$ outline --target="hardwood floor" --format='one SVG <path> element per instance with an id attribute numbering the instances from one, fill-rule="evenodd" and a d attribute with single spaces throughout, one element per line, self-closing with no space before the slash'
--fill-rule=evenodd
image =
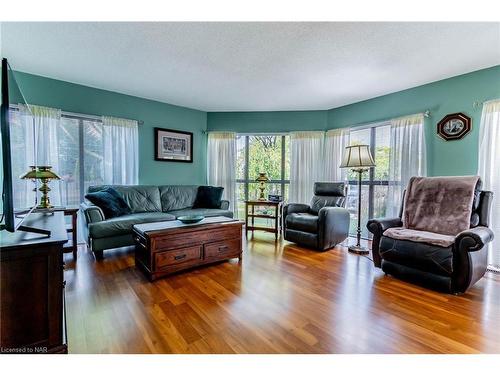
<path id="1" fill-rule="evenodd" d="M 97 263 L 84 247 L 79 247 L 78 262 L 73 262 L 70 254 L 66 255 L 66 291 L 69 353 L 480 353 L 500 353 L 500 276 L 489 273 L 466 294 L 458 296 L 437 293 L 399 281 L 374 268 L 370 259 L 348 253 L 342 246 L 320 254 L 283 241 L 275 245 L 273 235 L 256 233 L 255 238 L 246 243 L 242 264 L 235 260 L 182 273 L 151 283 L 134 266 L 133 249 L 121 249 L 105 252 L 105 259 Z"/>

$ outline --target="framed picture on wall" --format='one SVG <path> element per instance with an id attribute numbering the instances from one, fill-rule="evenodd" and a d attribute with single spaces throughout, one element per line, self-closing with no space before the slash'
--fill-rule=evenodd
<path id="1" fill-rule="evenodd" d="M 155 128 L 155 160 L 161 161 L 187 162 L 191 163 L 193 160 L 193 133 L 175 130 L 160 128 Z"/>
<path id="2" fill-rule="evenodd" d="M 437 134 L 442 138 L 447 141 L 453 140 L 457 140 L 461 139 L 471 131 L 471 118 L 463 113 L 453 113 L 445 116 L 437 125 Z"/>

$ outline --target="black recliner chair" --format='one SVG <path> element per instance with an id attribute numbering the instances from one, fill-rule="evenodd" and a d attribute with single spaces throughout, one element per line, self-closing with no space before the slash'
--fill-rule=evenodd
<path id="1" fill-rule="evenodd" d="M 368 221 L 367 228 L 373 234 L 372 253 L 375 266 L 380 268 L 386 273 L 396 277 L 431 289 L 454 294 L 463 293 L 483 276 L 487 268 L 487 244 L 493 240 L 493 233 L 488 227 L 488 221 L 493 195 L 491 191 L 480 191 L 480 181 L 476 187 L 469 230 L 460 233 L 456 236 L 453 244 L 448 247 L 443 247 L 425 243 L 391 238 L 383 235 L 387 229 L 404 226 L 401 219 L 403 210 L 401 206 L 399 217 L 393 218 L 372 219 Z"/>
<path id="2" fill-rule="evenodd" d="M 293 203 L 287 204 L 283 210 L 284 238 L 289 241 L 318 250 L 323 251 L 333 247 L 342 242 L 348 237 L 350 217 L 348 210 L 344 208 L 346 200 L 344 183 L 338 183 L 316 182 L 314 185 L 314 195 L 311 201 L 310 205 Z"/>

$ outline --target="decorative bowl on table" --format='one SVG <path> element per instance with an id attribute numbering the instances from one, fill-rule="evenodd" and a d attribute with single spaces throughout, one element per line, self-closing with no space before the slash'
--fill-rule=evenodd
<path id="1" fill-rule="evenodd" d="M 196 223 L 202 221 L 205 217 L 202 215 L 189 215 L 185 216 L 180 216 L 176 219 L 178 220 L 185 224 L 191 224 Z"/>

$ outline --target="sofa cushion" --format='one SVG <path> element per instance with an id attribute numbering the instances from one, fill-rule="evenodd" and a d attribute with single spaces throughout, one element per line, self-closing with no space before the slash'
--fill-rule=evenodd
<path id="1" fill-rule="evenodd" d="M 133 225 L 143 223 L 165 221 L 175 220 L 175 216 L 167 213 L 159 212 L 145 212 L 141 213 L 138 213 L 122 216 L 99 222 L 89 224 L 89 235 L 93 238 L 99 238 L 122 235 L 125 234 L 131 234 Z"/>
<path id="2" fill-rule="evenodd" d="M 117 217 L 124 215 L 130 214 L 131 210 L 129 206 L 121 196 L 114 188 L 108 188 L 101 191 L 86 194 L 85 197 L 87 199 L 102 210 L 106 219 Z"/>
<path id="3" fill-rule="evenodd" d="M 111 187 L 115 189 L 123 198 L 127 203 L 133 213 L 146 212 L 162 212 L 160 197 L 160 192 L 158 186 L 138 185 L 99 185 L 89 187 L 88 191 L 93 192 L 106 189 L 106 188 Z"/>
<path id="4" fill-rule="evenodd" d="M 221 207 L 222 200 L 222 196 L 224 189 L 223 187 L 203 186 L 199 186 L 193 208 L 205 208 L 216 209 Z"/>
<path id="5" fill-rule="evenodd" d="M 452 246 L 447 247 L 443 247 L 422 243 L 405 240 L 394 239 L 386 236 L 381 236 L 379 251 L 382 259 L 398 264 L 423 271 L 445 276 L 450 276 L 453 271 L 453 257 Z"/>
<path id="6" fill-rule="evenodd" d="M 293 213 L 286 216 L 286 220 L 285 224 L 287 229 L 291 229 L 311 233 L 318 233 L 318 216 L 307 213 Z"/>
<path id="7" fill-rule="evenodd" d="M 232 218 L 233 216 L 233 212 L 228 210 L 218 209 L 196 208 L 191 209 L 187 209 L 170 211 L 168 213 L 175 216 L 175 218 L 182 216 L 202 215 L 206 217 L 221 216 Z"/>
<path id="8" fill-rule="evenodd" d="M 196 197 L 198 189 L 198 185 L 164 185 L 159 187 L 160 196 L 162 211 L 165 212 L 184 209 L 193 207 Z"/>

